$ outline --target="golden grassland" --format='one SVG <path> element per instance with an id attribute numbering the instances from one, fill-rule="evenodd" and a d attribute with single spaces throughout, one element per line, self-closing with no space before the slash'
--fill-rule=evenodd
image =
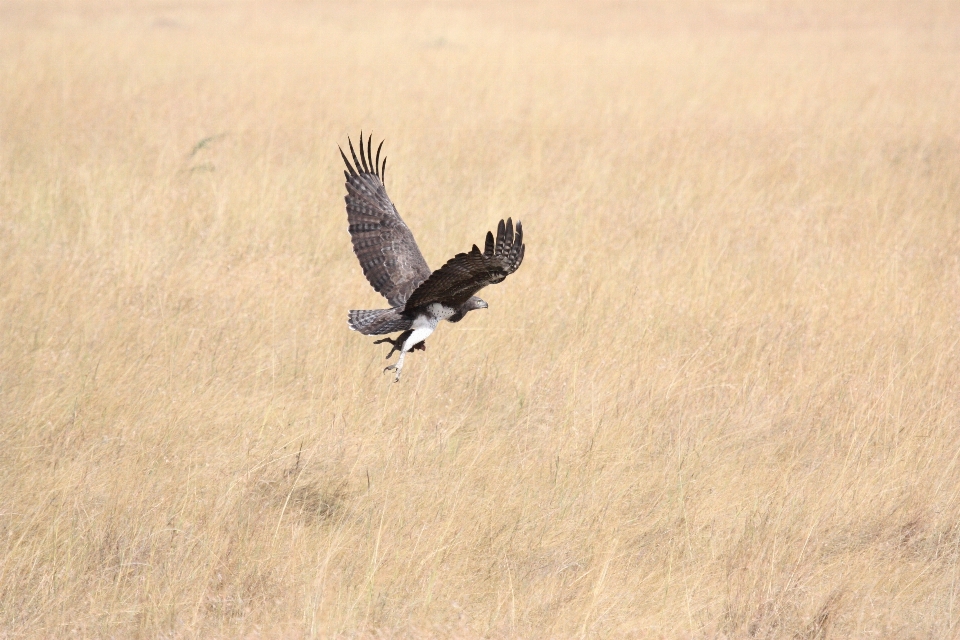
<path id="1" fill-rule="evenodd" d="M 960 10 L 956 3 L 798 2 L 493 3 L 0 3 L 0 637 L 617 637 L 685 638 L 952 637 L 960 633 Z M 381 374 L 386 349 L 346 328 L 347 309 L 385 306 L 363 278 L 347 238 L 339 145 L 362 129 L 386 140 L 388 190 L 434 267 L 476 242 L 504 216 L 524 221 L 528 253 L 520 271 L 482 294 L 491 307 L 434 333 L 425 353 L 410 354 L 400 384 Z"/>

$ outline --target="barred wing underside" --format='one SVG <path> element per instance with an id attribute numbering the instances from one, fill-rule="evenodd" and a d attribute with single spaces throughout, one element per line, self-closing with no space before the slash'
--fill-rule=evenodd
<path id="1" fill-rule="evenodd" d="M 380 162 L 381 143 L 373 157 L 371 136 L 367 138 L 365 151 L 363 138 L 361 133 L 359 160 L 352 144 L 348 139 L 353 165 L 341 150 L 340 151 L 347 168 L 345 172 L 347 193 L 345 199 L 352 244 L 364 274 L 374 289 L 383 295 L 393 307 L 401 307 L 417 287 L 429 277 L 431 272 L 418 247 L 412 233 L 387 195 L 383 180 L 387 158 Z"/>

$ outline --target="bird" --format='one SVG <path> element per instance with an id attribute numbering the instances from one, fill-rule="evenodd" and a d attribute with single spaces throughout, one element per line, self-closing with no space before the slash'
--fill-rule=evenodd
<path id="1" fill-rule="evenodd" d="M 460 322 L 470 311 L 489 308 L 487 302 L 476 295 L 483 287 L 501 282 L 518 269 L 524 257 L 523 227 L 518 219 L 515 229 L 511 218 L 498 222 L 496 238 L 488 230 L 482 252 L 475 244 L 469 252 L 457 254 L 434 272 L 429 268 L 411 232 L 387 194 L 384 181 L 387 156 L 380 160 L 383 140 L 373 154 L 372 135 L 367 137 L 365 150 L 361 131 L 358 157 L 349 136 L 348 145 L 353 162 L 348 159 L 342 148 L 337 146 L 345 165 L 347 218 L 353 248 L 363 272 L 373 289 L 385 297 L 390 308 L 370 310 L 349 310 L 348 327 L 365 335 L 383 335 L 400 332 L 399 337 L 378 339 L 374 344 L 389 343 L 392 347 L 386 359 L 399 352 L 398 361 L 383 370 L 396 372 L 394 382 L 399 382 L 406 354 L 413 350 L 425 350 L 425 339 L 432 334 L 441 321 Z"/>

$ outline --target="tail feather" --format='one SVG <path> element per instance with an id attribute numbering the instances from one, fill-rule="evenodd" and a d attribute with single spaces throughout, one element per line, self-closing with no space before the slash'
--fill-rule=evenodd
<path id="1" fill-rule="evenodd" d="M 366 335 L 381 335 L 405 331 L 411 328 L 412 320 L 402 314 L 399 308 L 367 310 L 350 310 L 348 323 L 351 329 Z"/>

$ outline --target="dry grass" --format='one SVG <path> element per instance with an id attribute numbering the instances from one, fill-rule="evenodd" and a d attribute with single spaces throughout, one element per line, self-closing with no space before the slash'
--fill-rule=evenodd
<path id="1" fill-rule="evenodd" d="M 951 637 L 960 632 L 960 12 L 957 3 L 797 2 L 516 5 L 511 3 L 191 4 L 1 3 L 0 13 L 0 637 L 575 637 Z M 475 242 L 507 214 L 524 221 L 528 245 L 525 265 L 504 284 L 483 292 L 491 308 L 440 329 L 409 361 L 398 386 L 380 374 L 385 349 L 346 329 L 346 310 L 382 306 L 363 278 L 347 241 L 339 144 L 362 128 L 386 139 L 388 189 L 434 266 Z"/>

